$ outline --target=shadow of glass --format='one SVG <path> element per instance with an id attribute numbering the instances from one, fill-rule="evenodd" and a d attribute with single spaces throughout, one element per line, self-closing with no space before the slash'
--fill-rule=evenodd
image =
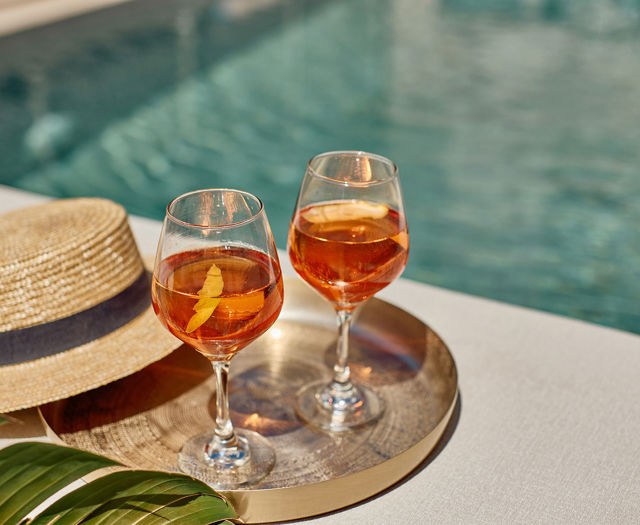
<path id="1" fill-rule="evenodd" d="M 120 380 L 64 400 L 51 403 L 41 407 L 41 411 L 47 422 L 57 434 L 72 433 L 114 423 L 160 406 L 182 395 L 208 379 L 213 374 L 208 360 L 186 345 L 182 345 L 169 355 L 134 374 Z"/>

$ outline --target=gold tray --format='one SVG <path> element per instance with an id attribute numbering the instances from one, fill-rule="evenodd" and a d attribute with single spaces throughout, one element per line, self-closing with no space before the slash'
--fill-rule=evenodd
<path id="1" fill-rule="evenodd" d="M 278 455 L 273 472 L 254 488 L 224 492 L 244 520 L 253 524 L 301 518 L 332 511 L 365 499 L 391 486 L 420 464 L 441 438 L 457 401 L 457 371 L 452 357 L 443 341 L 425 324 L 401 309 L 374 298 L 358 310 L 351 332 L 350 364 L 354 378 L 370 385 L 385 397 L 387 409 L 382 417 L 374 426 L 336 436 L 314 431 L 302 425 L 295 416 L 292 400 L 297 389 L 320 375 L 329 379 L 337 333 L 334 310 L 299 279 L 285 281 L 285 303 L 280 318 L 269 331 L 232 360 L 230 388 L 231 415 L 235 425 L 255 430 L 270 439 Z M 41 413 L 50 433 L 72 446 L 103 454 L 133 468 L 175 470 L 177 452 L 187 437 L 214 427 L 211 414 L 215 414 L 215 387 L 209 362 L 185 345 L 162 360 L 133 375 L 90 392 L 40 407 Z"/>

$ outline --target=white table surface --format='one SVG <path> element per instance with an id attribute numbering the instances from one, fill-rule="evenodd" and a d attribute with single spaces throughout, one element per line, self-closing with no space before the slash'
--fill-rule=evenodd
<path id="1" fill-rule="evenodd" d="M 451 425 L 448 440 L 421 469 L 390 490 L 348 509 L 305 521 L 319 525 L 341 524 L 504 523 L 640 523 L 640 337 L 632 334 L 400 279 L 377 295 L 407 310 L 431 326 L 447 343 L 457 363 L 461 401 L 456 425 Z M 154 221 L 133 217 L 129 218 L 142 254 L 154 254 L 160 225 Z M 43 197 L 0 186 L 0 213 L 42 201 Z M 0 425 L 0 446 L 43 434 L 35 418 L 32 425 Z M 293 274 L 286 256 L 280 257 L 286 274 Z M 34 410 L 17 413 L 23 419 L 34 418 Z"/>

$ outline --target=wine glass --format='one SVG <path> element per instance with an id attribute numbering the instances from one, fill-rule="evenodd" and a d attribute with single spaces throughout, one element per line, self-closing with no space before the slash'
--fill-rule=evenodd
<path id="1" fill-rule="evenodd" d="M 309 425 L 326 431 L 339 432 L 361 427 L 375 421 L 383 413 L 384 403 L 381 397 L 368 387 L 352 382 L 348 363 L 349 329 L 354 309 L 393 281 L 404 269 L 408 257 L 409 239 L 396 164 L 382 156 L 356 151 L 340 151 L 321 154 L 311 159 L 308 163 L 289 230 L 288 249 L 292 265 L 299 275 L 335 307 L 338 319 L 337 357 L 331 383 L 320 380 L 303 387 L 296 396 L 296 410 L 299 417 Z"/>
<path id="2" fill-rule="evenodd" d="M 266 439 L 257 433 L 244 429 L 235 430 L 229 418 L 228 381 L 230 361 L 235 354 L 266 331 L 276 320 L 282 308 L 283 290 L 281 271 L 276 248 L 262 202 L 250 193 L 228 189 L 207 189 L 183 194 L 168 204 L 156 256 L 152 289 L 152 301 L 156 315 L 170 332 L 210 360 L 215 374 L 216 386 L 216 414 L 214 432 L 195 436 L 185 443 L 178 454 L 178 467 L 184 472 L 205 481 L 214 487 L 223 490 L 254 484 L 270 472 L 275 462 L 275 453 Z"/>

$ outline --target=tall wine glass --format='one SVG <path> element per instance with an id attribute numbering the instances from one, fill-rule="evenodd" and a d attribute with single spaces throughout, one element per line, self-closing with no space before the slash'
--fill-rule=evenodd
<path id="1" fill-rule="evenodd" d="M 337 311 L 339 331 L 333 379 L 330 383 L 320 380 L 304 387 L 297 393 L 296 410 L 300 418 L 313 427 L 336 432 L 344 431 L 363 426 L 378 419 L 384 410 L 384 402 L 372 389 L 351 380 L 348 363 L 349 329 L 354 309 L 394 280 L 403 270 L 408 257 L 409 239 L 396 165 L 385 157 L 357 151 L 337 151 L 318 155 L 309 161 L 299 194 L 288 236 L 288 250 L 293 266 L 300 276 L 331 303 Z"/>
<path id="2" fill-rule="evenodd" d="M 170 332 L 210 360 L 216 378 L 216 418 L 213 432 L 195 436 L 185 443 L 178 455 L 178 466 L 182 471 L 207 482 L 218 489 L 230 489 L 255 483 L 268 474 L 275 463 L 275 453 L 266 439 L 257 433 L 243 429 L 235 431 L 230 420 L 227 385 L 230 361 L 235 354 L 266 331 L 278 317 L 283 303 L 283 284 L 277 252 L 268 221 L 261 201 L 250 193 L 227 189 L 208 189 L 188 193 L 176 198 L 168 205 L 157 252 L 152 287 L 152 301 L 156 315 Z"/>

